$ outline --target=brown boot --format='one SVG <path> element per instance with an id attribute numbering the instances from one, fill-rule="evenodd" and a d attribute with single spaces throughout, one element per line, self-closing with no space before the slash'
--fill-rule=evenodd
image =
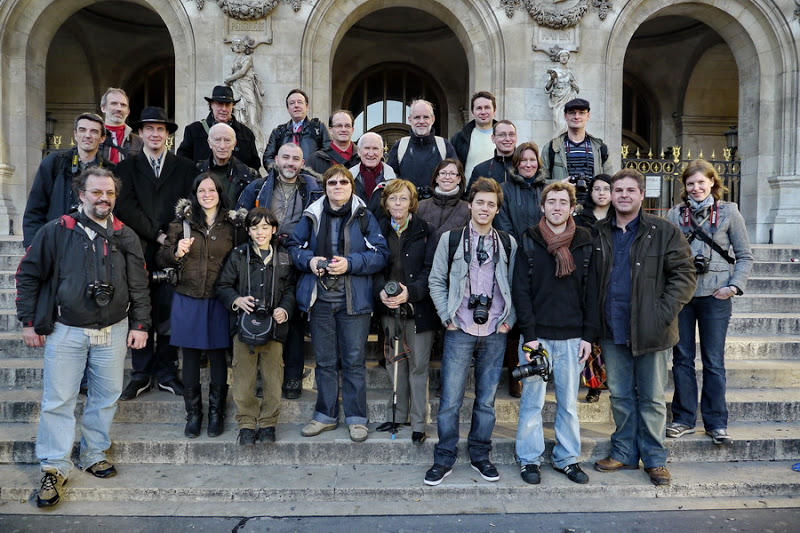
<path id="1" fill-rule="evenodd" d="M 671 481 L 671 476 L 669 472 L 665 466 L 658 466 L 660 467 L 644 468 L 650 477 L 652 483 L 657 486 L 665 486 L 670 485 Z"/>

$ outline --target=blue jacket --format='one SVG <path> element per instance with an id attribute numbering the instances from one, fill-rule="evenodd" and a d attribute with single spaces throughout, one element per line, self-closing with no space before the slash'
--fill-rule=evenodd
<path id="1" fill-rule="evenodd" d="M 344 251 L 340 254 L 348 260 L 348 271 L 344 277 L 347 311 L 348 315 L 367 314 L 373 312 L 373 286 L 372 275 L 380 271 L 386 266 L 389 256 L 388 246 L 373 215 L 368 211 L 363 201 L 355 195 L 353 197 L 351 214 L 347 221 L 344 239 Z M 311 258 L 319 256 L 317 237 L 320 219 L 324 212 L 323 207 L 324 198 L 320 198 L 306 209 L 288 244 L 294 266 L 301 274 L 297 284 L 296 302 L 299 310 L 308 312 L 314 304 L 317 298 L 318 278 L 311 270 L 309 265 Z M 366 217 L 366 224 L 360 221 L 360 217 Z"/>

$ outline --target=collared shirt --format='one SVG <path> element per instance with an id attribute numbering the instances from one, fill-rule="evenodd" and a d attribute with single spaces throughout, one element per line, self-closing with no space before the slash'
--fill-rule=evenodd
<path id="1" fill-rule="evenodd" d="M 348 149 L 343 151 L 338 148 L 332 141 L 330 147 L 341 156 L 345 161 L 349 161 L 353 157 L 354 149 L 354 143 L 350 142 Z"/>
<path id="2" fill-rule="evenodd" d="M 461 330 L 473 336 L 486 336 L 497 332 L 498 322 L 503 313 L 505 302 L 495 278 L 495 272 L 494 253 L 502 254 L 502 242 L 493 243 L 497 233 L 492 229 L 484 238 L 483 249 L 488 255 L 482 264 L 479 260 L 478 255 L 480 236 L 470 220 L 468 227 L 470 234 L 470 259 L 466 289 L 463 300 L 456 313 L 455 317 Z M 470 294 L 478 295 L 491 293 L 492 301 L 487 322 L 483 324 L 476 324 L 473 318 L 475 309 L 469 309 Z M 498 260 L 497 266 L 503 267 L 502 260 Z M 463 247 L 463 241 L 458 244 Z"/>
<path id="3" fill-rule="evenodd" d="M 632 290 L 631 277 L 631 263 L 630 252 L 637 233 L 640 221 L 640 215 L 625 226 L 625 232 L 617 224 L 616 215 L 611 219 L 613 263 L 607 286 L 607 295 L 604 305 L 604 312 L 607 330 L 606 337 L 613 339 L 614 344 L 629 345 L 631 338 L 631 294 Z"/>

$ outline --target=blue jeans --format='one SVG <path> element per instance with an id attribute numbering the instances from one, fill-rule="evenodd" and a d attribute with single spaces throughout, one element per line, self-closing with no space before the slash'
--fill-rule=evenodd
<path id="1" fill-rule="evenodd" d="M 368 420 L 366 393 L 365 348 L 369 331 L 370 314 L 348 315 L 345 302 L 333 303 L 316 300 L 310 312 L 310 328 L 313 350 L 316 362 L 316 376 L 317 398 L 313 419 L 328 424 L 337 422 L 339 414 L 339 381 L 337 363 L 341 357 L 342 377 L 342 397 L 346 424 L 366 424 Z"/>
<path id="2" fill-rule="evenodd" d="M 446 330 L 441 367 L 442 390 L 437 421 L 439 441 L 434 448 L 434 462 L 449 468 L 456 462 L 459 436 L 459 414 L 464 398 L 466 382 L 474 355 L 475 393 L 468 444 L 471 461 L 488 460 L 491 449 L 491 437 L 495 424 L 495 415 L 494 406 L 497 387 L 502 369 L 507 335 L 500 333 L 494 333 L 484 337 L 473 336 L 460 330 Z"/>
<path id="3" fill-rule="evenodd" d="M 580 338 L 564 340 L 554 340 L 538 339 L 548 354 L 552 367 L 552 377 L 555 386 L 556 402 L 555 432 L 556 444 L 553 450 L 551 460 L 554 466 L 561 469 L 578 462 L 581 451 L 580 428 L 577 410 L 577 398 L 580 372 L 584 366 L 578 362 L 579 356 Z M 516 455 L 521 465 L 535 464 L 540 466 L 545 447 L 541 412 L 545 402 L 546 384 L 539 375 L 524 378 L 516 440 Z M 520 365 L 529 364 L 522 351 L 522 339 L 520 339 L 519 352 Z"/>
<path id="4" fill-rule="evenodd" d="M 73 467 L 71 457 L 74 443 L 76 419 L 74 413 L 84 368 L 88 370 L 88 393 L 81 421 L 80 466 L 84 469 L 106 458 L 105 452 L 112 446 L 109 432 L 117 407 L 117 401 L 122 391 L 124 362 L 127 351 L 126 344 L 128 329 L 128 320 L 126 319 L 112 326 L 110 346 L 90 346 L 88 337 L 82 328 L 67 326 L 56 322 L 52 335 L 47 336 L 44 352 L 44 371 L 42 403 L 35 450 L 42 469 L 53 469 L 66 478 Z"/>
<path id="5" fill-rule="evenodd" d="M 678 343 L 673 349 L 673 373 L 675 389 L 672 405 L 673 421 L 691 427 L 696 425 L 698 401 L 698 390 L 695 367 L 696 350 L 695 331 L 697 325 L 700 337 L 703 382 L 701 404 L 703 423 L 706 430 L 727 429 L 728 415 L 726 400 L 726 380 L 724 358 L 725 341 L 732 310 L 732 299 L 721 300 L 710 296 L 693 298 L 679 313 L 678 320 L 680 339 Z"/>
<path id="6" fill-rule="evenodd" d="M 640 458 L 646 468 L 664 466 L 666 462 L 667 450 L 664 444 L 666 427 L 666 404 L 664 396 L 664 390 L 667 378 L 667 363 L 670 349 L 645 354 L 634 357 L 628 346 L 614 344 L 611 340 L 603 339 L 600 343 L 606 366 L 607 378 L 613 416 L 616 428 L 611 437 L 611 448 L 610 457 L 627 465 L 638 465 Z"/>

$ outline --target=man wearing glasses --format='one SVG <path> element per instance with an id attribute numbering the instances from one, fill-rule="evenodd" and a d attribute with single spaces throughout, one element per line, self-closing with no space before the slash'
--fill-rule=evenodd
<path id="1" fill-rule="evenodd" d="M 608 148 L 601 139 L 586 133 L 586 125 L 590 117 L 590 105 L 587 100 L 576 98 L 566 103 L 564 109 L 564 115 L 567 125 L 567 131 L 546 144 L 541 154 L 543 168 L 547 175 L 548 181 L 562 181 L 569 178 L 570 182 L 575 185 L 578 193 L 584 193 L 590 189 L 589 185 L 594 176 L 601 173 L 612 174 L 611 164 L 608 160 Z M 583 188 L 580 181 L 584 179 Z M 583 199 L 579 196 L 579 202 Z"/>
<path id="2" fill-rule="evenodd" d="M 353 134 L 353 124 L 354 120 L 351 111 L 341 109 L 336 111 L 330 116 L 328 124 L 329 134 L 331 138 L 331 144 L 313 153 L 308 159 L 307 166 L 321 175 L 329 168 L 335 164 L 339 164 L 349 168 L 359 163 L 359 157 L 355 146 L 351 139 Z"/>
<path id="3" fill-rule="evenodd" d="M 513 164 L 512 162 L 517 142 L 517 134 L 515 125 L 511 121 L 503 119 L 494 124 L 491 139 L 495 146 L 494 156 L 474 167 L 467 189 L 467 193 L 475 181 L 480 177 L 487 177 L 493 179 L 501 184 L 506 182 L 509 178 L 509 174 L 513 171 Z"/>

